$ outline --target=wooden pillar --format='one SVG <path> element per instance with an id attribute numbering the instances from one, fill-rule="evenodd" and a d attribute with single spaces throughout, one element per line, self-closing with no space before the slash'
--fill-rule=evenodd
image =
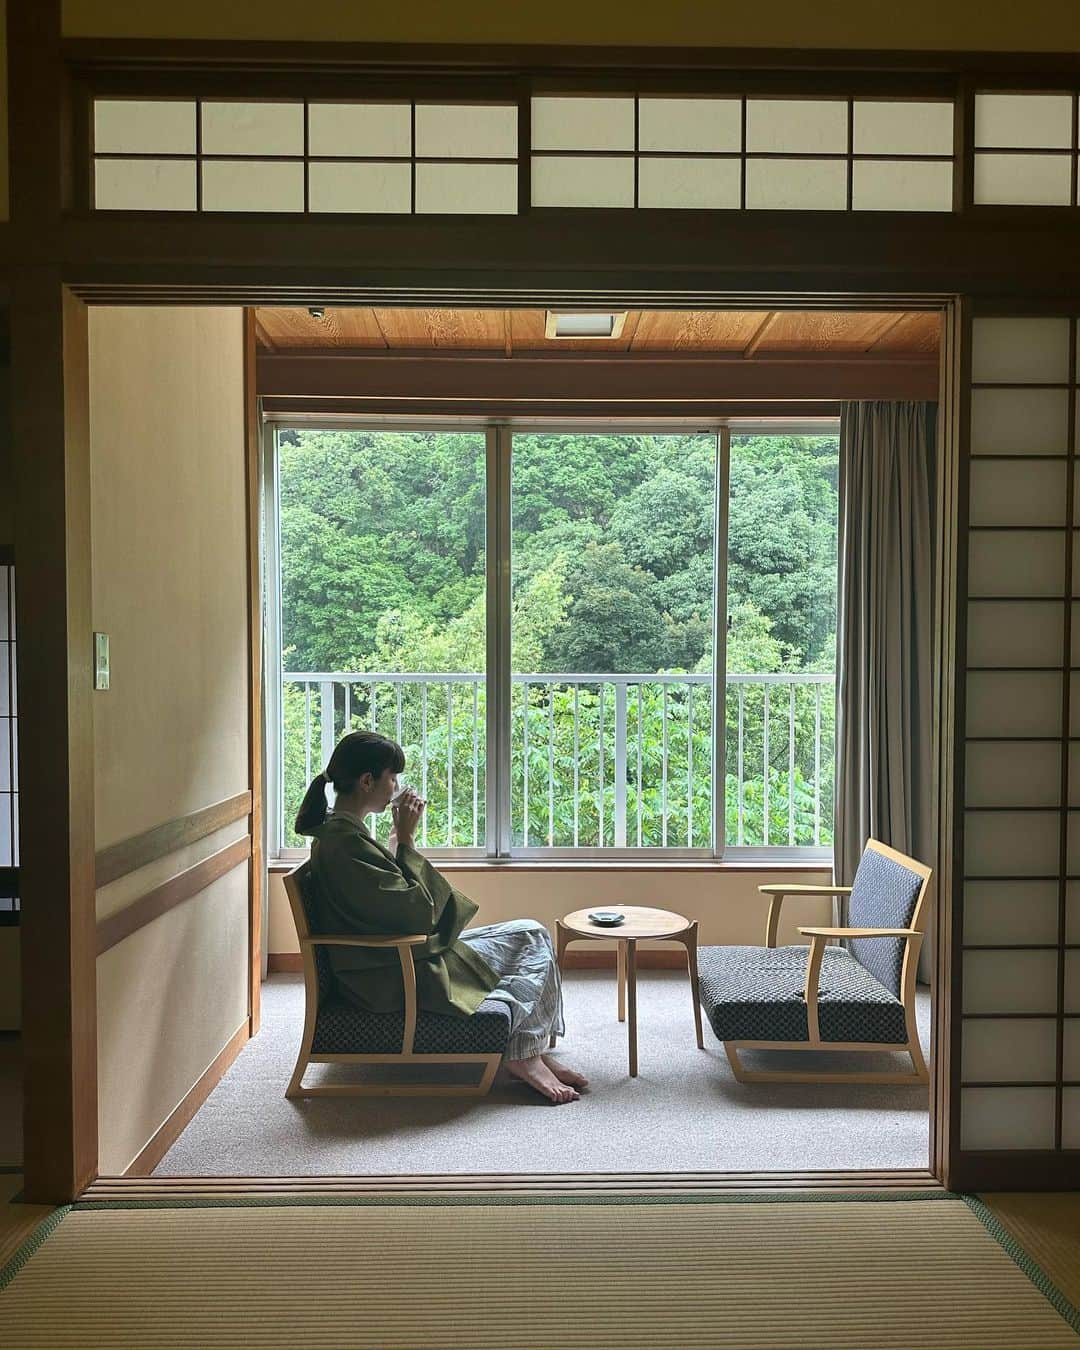
<path id="1" fill-rule="evenodd" d="M 97 1174 L 96 980 L 88 344 L 87 308 L 62 285 L 58 244 L 65 187 L 64 84 L 59 0 L 8 0 L 8 59 L 10 90 L 12 239 L 20 259 L 11 283 L 11 427 L 15 496 L 15 548 L 19 641 L 18 653 L 22 986 L 23 994 L 25 1191 L 28 1201 L 60 1203 L 74 1198 Z"/>
<path id="2" fill-rule="evenodd" d="M 24 1123 L 25 1189 L 29 1201 L 60 1203 L 71 1199 L 97 1175 L 96 946 L 95 927 L 91 573 L 87 310 L 50 269 L 28 269 L 12 286 L 12 432 L 16 484 L 15 543 L 19 646 L 18 653 L 22 974 L 25 1087 Z"/>

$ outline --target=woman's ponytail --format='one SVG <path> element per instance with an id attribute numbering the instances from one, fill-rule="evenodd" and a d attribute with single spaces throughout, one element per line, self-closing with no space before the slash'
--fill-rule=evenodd
<path id="1" fill-rule="evenodd" d="M 405 753 L 399 744 L 375 732 L 365 730 L 348 733 L 335 747 L 325 771 L 314 778 L 308 788 L 295 821 L 295 829 L 298 834 L 312 835 L 327 819 L 326 785 L 331 783 L 338 794 L 351 792 L 357 780 L 367 772 L 377 779 L 388 768 L 399 774 L 405 767 Z"/>
<path id="2" fill-rule="evenodd" d="M 327 816 L 326 787 L 328 780 L 326 773 L 320 773 L 313 779 L 306 792 L 296 818 L 294 828 L 298 834 L 310 835 L 323 824 Z"/>

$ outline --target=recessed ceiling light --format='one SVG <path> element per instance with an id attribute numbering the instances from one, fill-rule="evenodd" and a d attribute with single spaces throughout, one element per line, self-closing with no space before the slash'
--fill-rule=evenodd
<path id="1" fill-rule="evenodd" d="M 546 312 L 545 336 L 550 339 L 566 338 L 583 339 L 614 339 L 620 336 L 626 317 L 626 312 L 576 311 L 550 311 Z"/>

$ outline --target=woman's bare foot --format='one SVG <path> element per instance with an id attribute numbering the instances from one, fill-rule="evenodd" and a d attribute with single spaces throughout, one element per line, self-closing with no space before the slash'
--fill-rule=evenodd
<path id="1" fill-rule="evenodd" d="M 575 1088 L 559 1080 L 540 1055 L 525 1059 L 505 1062 L 505 1067 L 508 1072 L 517 1077 L 556 1104 L 564 1104 L 579 1099 L 579 1094 Z"/>
<path id="2" fill-rule="evenodd" d="M 545 1064 L 561 1083 L 579 1089 L 588 1086 L 588 1079 L 582 1074 L 562 1064 L 552 1056 L 546 1054 L 541 1056 Z"/>

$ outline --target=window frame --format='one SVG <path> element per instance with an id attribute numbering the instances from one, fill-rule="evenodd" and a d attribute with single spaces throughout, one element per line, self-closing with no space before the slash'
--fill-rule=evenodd
<path id="1" fill-rule="evenodd" d="M 331 430 L 484 433 L 486 462 L 486 609 L 485 842 L 479 847 L 424 846 L 432 859 L 510 865 L 515 862 L 648 863 L 786 863 L 831 865 L 832 847 L 728 844 L 725 835 L 725 792 L 716 788 L 726 779 L 726 718 L 718 715 L 726 697 L 726 608 L 731 436 L 744 435 L 839 435 L 839 420 L 830 414 L 819 419 L 674 417 L 662 419 L 536 417 L 326 415 L 263 413 L 263 544 L 266 580 L 264 637 L 266 669 L 274 675 L 266 683 L 265 712 L 267 857 L 285 863 L 307 858 L 309 849 L 283 846 L 284 808 L 281 760 L 283 703 L 281 675 L 282 601 L 280 489 L 278 433 L 289 430 Z M 606 431 L 661 435 L 711 435 L 715 437 L 713 579 L 713 608 L 714 656 L 710 682 L 712 755 L 712 847 L 577 846 L 527 847 L 512 845 L 511 794 L 511 725 L 512 445 L 514 434 L 561 431 L 584 433 Z"/>

